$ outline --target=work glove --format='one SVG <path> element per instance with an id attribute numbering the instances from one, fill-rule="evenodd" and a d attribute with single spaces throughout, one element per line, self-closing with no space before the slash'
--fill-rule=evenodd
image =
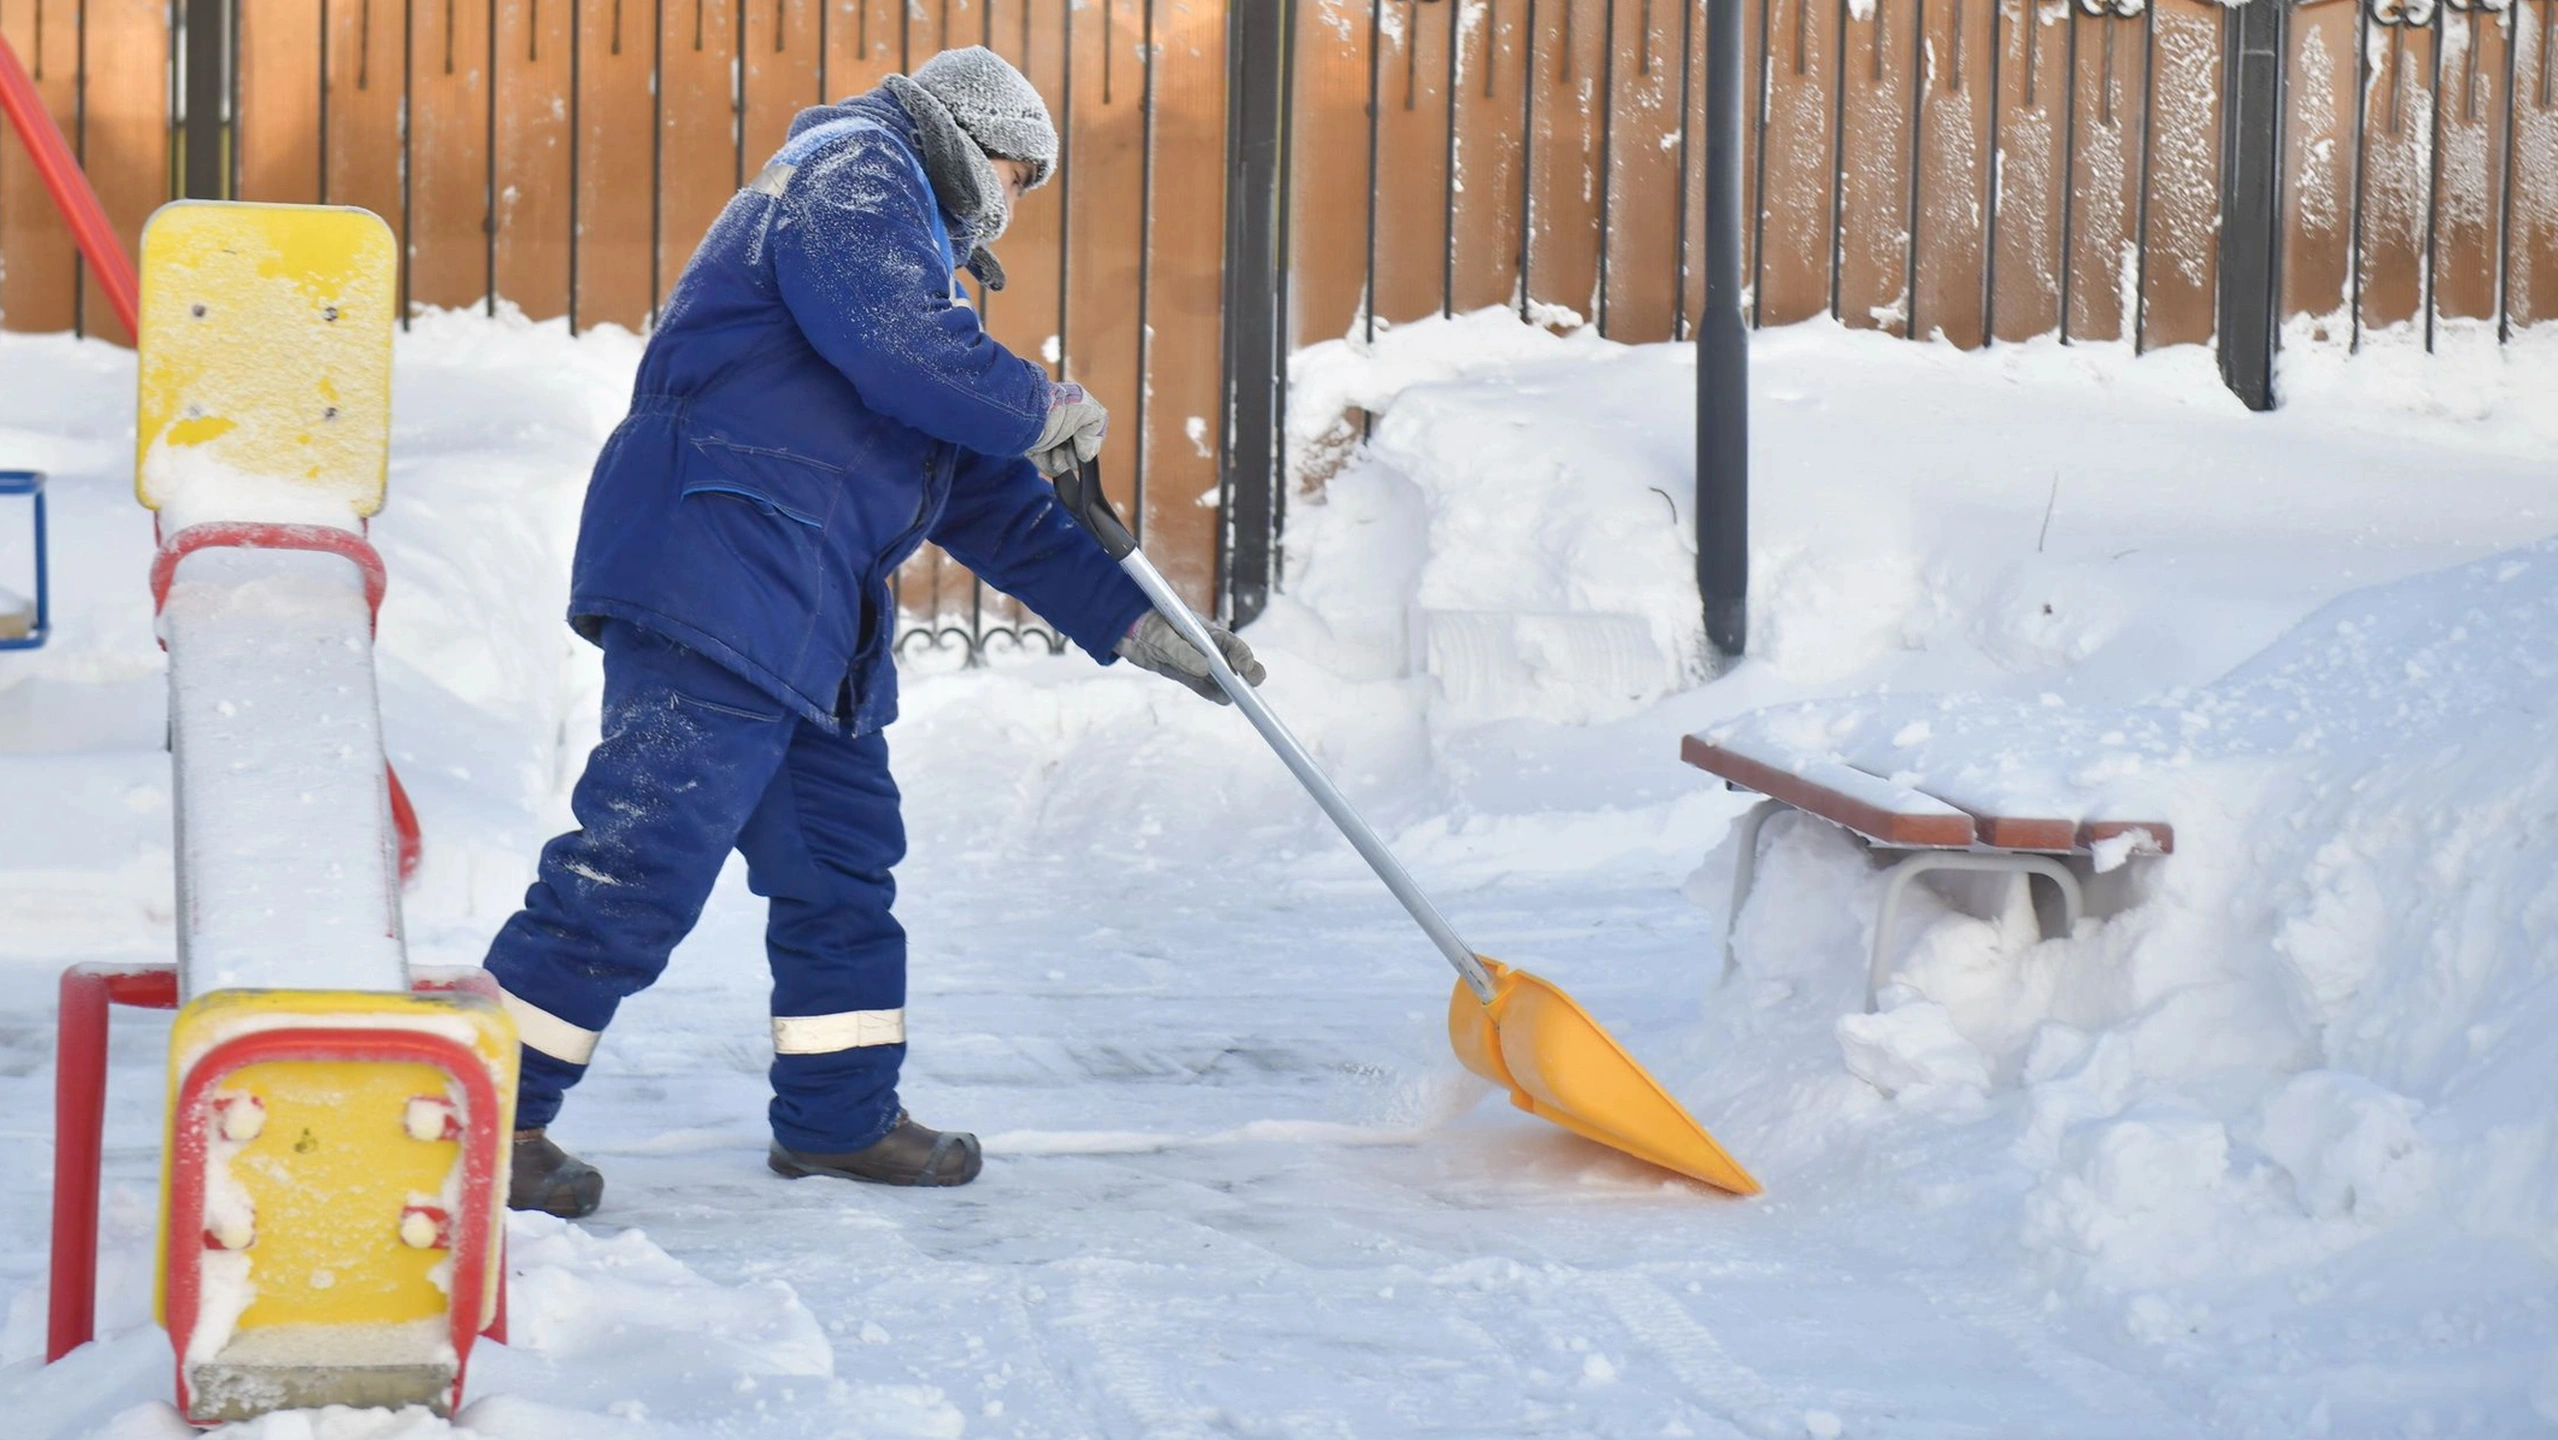
<path id="1" fill-rule="evenodd" d="M 1069 382 L 1051 382 L 1049 407 L 1043 427 L 1027 452 L 1040 474 L 1053 478 L 1097 457 L 1107 434 L 1108 415 L 1104 406 L 1089 397 L 1082 386 Z"/>
<path id="2" fill-rule="evenodd" d="M 1114 647 L 1114 654 L 1141 668 L 1174 679 L 1204 697 L 1223 705 L 1232 703 L 1213 678 L 1207 659 L 1160 614 L 1149 610 Z M 1249 684 L 1258 687 L 1267 675 L 1246 642 L 1215 622 L 1202 620 L 1228 666 Z"/>

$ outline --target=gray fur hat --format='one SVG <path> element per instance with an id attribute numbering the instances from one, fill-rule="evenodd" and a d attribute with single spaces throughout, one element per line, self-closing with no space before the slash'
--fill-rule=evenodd
<path id="1" fill-rule="evenodd" d="M 988 157 L 1016 160 L 1032 166 L 1029 189 L 1045 183 L 1053 172 L 1059 147 L 1058 136 L 1043 100 L 1028 80 L 1000 56 L 980 45 L 938 52 L 911 72 L 912 82 L 941 102 L 964 132 Z"/>

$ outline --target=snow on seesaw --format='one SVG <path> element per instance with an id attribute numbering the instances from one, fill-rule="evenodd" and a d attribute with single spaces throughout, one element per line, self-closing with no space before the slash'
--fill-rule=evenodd
<path id="1" fill-rule="evenodd" d="M 2556 1269 L 2558 764 L 2547 754 L 2558 687 L 2558 346 L 2455 335 L 2431 362 L 2386 335 L 2355 359 L 2296 345 L 2279 414 L 2243 414 L 2200 352 L 2024 345 L 1973 356 L 1809 325 L 1756 337 L 1753 658 L 1705 684 L 1688 539 L 1693 371 L 1685 351 L 1548 335 L 1495 313 L 1400 328 L 1300 358 L 1286 593 L 1254 628 L 1273 697 L 1478 948 L 1566 984 L 1768 1185 L 1735 1202 L 1486 1103 L 1446 1050 L 1446 968 L 1237 717 L 1152 678 L 1063 656 L 962 671 L 924 657 L 892 739 L 914 839 L 900 903 L 914 942 L 908 1102 L 989 1142 L 976 1186 L 926 1194 L 778 1180 L 762 1170 L 765 1034 L 759 907 L 732 872 L 662 984 L 626 1007 L 558 1130 L 611 1177 L 593 1222 L 513 1221 L 513 1345 L 477 1351 L 464 1414 L 288 1413 L 225 1433 L 271 1440 L 887 1435 L 2509 1436 L 2558 1425 Z M 161 671 L 144 584 L 151 524 L 130 500 L 131 361 L 103 345 L 0 336 L 0 462 L 53 472 L 58 639 L 0 666 L 0 1429 L 12 1436 L 174 1437 L 166 1342 L 148 1322 L 165 1018 L 117 1015 L 99 1343 L 41 1369 L 53 976 L 71 961 L 166 958 L 171 894 Z M 471 964 L 520 894 L 594 728 L 596 662 L 559 621 L 579 491 L 636 360 L 629 337 L 441 315 L 401 338 L 381 654 L 385 731 L 429 836 L 407 917 L 416 961 Z M 1781 818 L 1719 985 L 1736 797 L 1676 761 L 1680 734 L 1730 722 L 1768 726 L 1909 775 L 1969 766 L 2043 794 L 2135 796 L 2177 825 L 2178 854 L 2112 871 L 2110 912 L 2052 943 L 1998 890 L 1923 892 L 1898 927 L 1881 1014 L 1860 1013 L 1878 873 L 1837 831 Z M 1378 416 L 1364 449 L 1328 421 L 1350 405 Z M 0 525 L 0 582 L 20 573 L 22 537 Z"/>

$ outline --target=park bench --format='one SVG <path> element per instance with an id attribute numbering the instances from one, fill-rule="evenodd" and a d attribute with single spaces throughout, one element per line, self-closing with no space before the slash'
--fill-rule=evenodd
<path id="1" fill-rule="evenodd" d="M 1737 822 L 1733 896 L 1723 935 L 1723 972 L 1727 979 L 1734 965 L 1732 933 L 1754 883 L 1760 835 L 1768 819 L 1784 808 L 1798 810 L 1846 830 L 1874 851 L 1903 853 L 1890 867 L 1875 919 L 1865 1008 L 1871 1013 L 1888 974 L 1888 953 L 1897 912 L 1909 884 L 1931 872 L 2001 873 L 2049 886 L 2051 905 L 2036 907 L 2047 939 L 2070 935 L 2087 906 L 2075 858 L 2093 870 L 2097 860 L 2172 853 L 2173 828 L 2163 820 L 2071 817 L 2057 813 L 2023 813 L 2009 800 L 1988 804 L 1957 793 L 1929 793 L 1834 757 L 1807 753 L 1736 726 L 1684 736 L 1683 760 L 1722 779 L 1728 788 L 1762 796 Z"/>

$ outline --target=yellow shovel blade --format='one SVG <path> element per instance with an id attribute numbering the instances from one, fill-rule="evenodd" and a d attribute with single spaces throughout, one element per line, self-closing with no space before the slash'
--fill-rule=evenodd
<path id="1" fill-rule="evenodd" d="M 1479 956 L 1497 986 L 1491 1003 L 1480 1003 L 1461 980 L 1455 987 L 1449 1010 L 1449 1035 L 1460 1061 L 1471 1071 L 1507 1089 L 1515 1106 L 1596 1142 L 1739 1195 L 1756 1194 L 1762 1187 L 1594 1020 L 1561 989 L 1539 977 Z"/>

